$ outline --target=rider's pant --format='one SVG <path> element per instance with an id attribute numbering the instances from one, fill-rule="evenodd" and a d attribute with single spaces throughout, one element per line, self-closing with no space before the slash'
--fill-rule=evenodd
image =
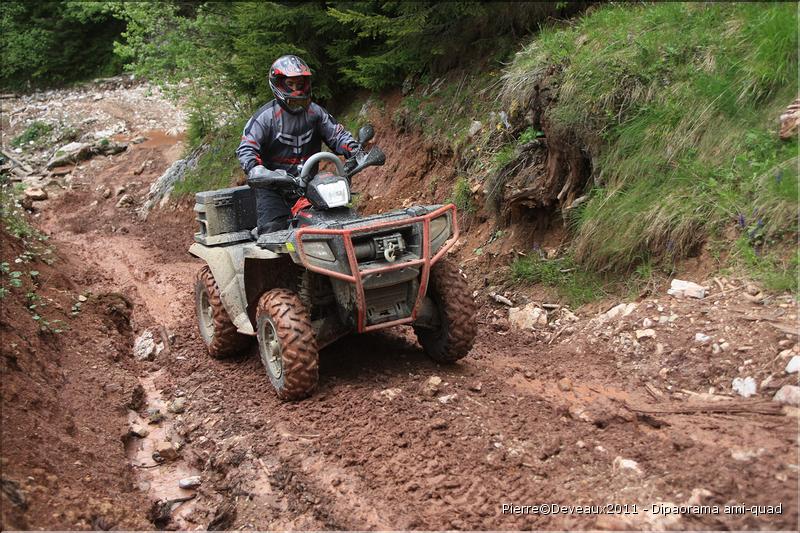
<path id="1" fill-rule="evenodd" d="M 291 207 L 288 202 L 280 192 L 270 189 L 255 189 L 258 234 L 281 230 L 288 228 L 289 223 L 291 216 Z"/>

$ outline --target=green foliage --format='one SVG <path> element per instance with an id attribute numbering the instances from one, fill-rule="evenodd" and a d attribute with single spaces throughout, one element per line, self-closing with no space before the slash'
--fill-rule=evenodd
<path id="1" fill-rule="evenodd" d="M 238 111 L 249 111 L 272 97 L 267 82 L 268 67 L 280 54 L 298 54 L 308 62 L 314 73 L 314 95 L 322 100 L 345 93 L 355 87 L 378 89 L 400 84 L 406 77 L 449 68 L 462 62 L 464 48 L 469 46 L 473 55 L 489 52 L 503 58 L 514 42 L 505 36 L 531 31 L 544 18 L 577 10 L 581 5 L 557 7 L 541 3 L 498 2 L 490 5 L 473 2 L 371 2 L 367 1 L 297 2 L 211 2 L 193 3 L 171 0 L 157 3 L 127 2 L 109 2 L 109 10 L 128 24 L 115 51 L 140 75 L 164 81 L 188 80 L 191 87 L 182 94 L 215 111 L 227 110 L 232 106 Z"/>
<path id="2" fill-rule="evenodd" d="M 519 257 L 511 264 L 511 273 L 513 281 L 522 284 L 541 284 L 556 289 L 559 296 L 573 308 L 600 299 L 605 295 L 603 282 L 596 274 L 580 268 L 570 257 L 566 257 L 554 259 L 545 259 L 537 255 L 530 257 Z"/>
<path id="3" fill-rule="evenodd" d="M 503 56 L 511 43 L 497 36 L 525 33 L 532 30 L 537 23 L 564 10 L 557 6 L 541 3 L 496 2 L 492 3 L 423 1 L 419 2 L 330 2 L 327 12 L 338 24 L 338 28 L 351 30 L 336 34 L 327 47 L 327 51 L 347 80 L 359 86 L 375 90 L 401 84 L 407 75 L 442 71 L 459 65 L 463 59 L 465 46 L 473 56 L 483 56 L 492 53 Z"/>
<path id="4" fill-rule="evenodd" d="M 242 130 L 247 118 L 240 118 L 210 133 L 205 138 L 208 143 L 208 148 L 199 157 L 195 168 L 188 170 L 182 180 L 176 183 L 173 192 L 176 196 L 191 195 L 201 191 L 230 187 L 235 180 L 236 176 L 242 174 L 235 152 L 239 144 Z"/>
<path id="5" fill-rule="evenodd" d="M 754 244 L 753 239 L 747 235 L 743 235 L 736 242 L 734 254 L 736 262 L 742 267 L 754 278 L 762 282 L 767 289 L 778 292 L 789 291 L 797 295 L 800 291 L 798 284 L 800 279 L 800 249 L 795 248 L 788 254 L 783 254 L 776 252 L 764 252 L 764 247 Z"/>
<path id="6" fill-rule="evenodd" d="M 470 215 L 476 213 L 476 207 L 472 199 L 472 194 L 470 188 L 469 180 L 465 176 L 461 176 L 456 181 L 454 185 L 452 196 L 448 201 L 454 204 L 459 212 L 463 215 Z"/>
<path id="7" fill-rule="evenodd" d="M 212 133 L 213 125 L 209 116 L 196 109 L 189 112 L 187 123 L 187 132 L 188 148 L 193 149 L 198 147 L 202 144 L 206 137 Z"/>
<path id="8" fill-rule="evenodd" d="M 13 0 L 0 3 L 0 87 L 15 90 L 37 87 L 59 85 L 91 77 L 113 75 L 120 71 L 121 63 L 113 53 L 113 42 L 120 34 L 125 25 L 110 12 L 110 2 L 84 2 L 64 0 L 35 2 Z"/>
<path id="9" fill-rule="evenodd" d="M 11 141 L 11 146 L 16 147 L 26 146 L 31 142 L 35 143 L 43 137 L 49 134 L 52 130 L 52 125 L 39 121 L 34 121 L 18 136 Z"/>
<path id="10" fill-rule="evenodd" d="M 547 111 L 553 137 L 578 137 L 592 152 L 600 184 L 576 216 L 575 258 L 586 267 L 604 270 L 626 270 L 645 260 L 666 264 L 696 251 L 710 235 L 757 210 L 769 235 L 797 234 L 797 141 L 779 142 L 773 126 L 783 107 L 795 97 L 798 60 L 797 10 L 794 4 L 661 3 L 653 4 L 601 6 L 566 29 L 547 29 L 519 53 L 504 75 L 503 97 L 507 103 L 527 102 L 537 84 L 549 76 L 556 103 Z M 773 178 L 780 168 L 783 177 L 777 184 Z"/>

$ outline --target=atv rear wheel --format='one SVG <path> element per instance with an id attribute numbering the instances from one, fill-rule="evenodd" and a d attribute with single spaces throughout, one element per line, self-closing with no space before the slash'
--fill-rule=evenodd
<path id="1" fill-rule="evenodd" d="M 263 294 L 259 301 L 256 314 L 257 334 L 260 355 L 268 376 L 278 395 L 283 400 L 297 400 L 305 398 L 311 393 L 318 383 L 318 353 L 316 340 L 308 312 L 297 294 L 287 289 L 274 289 Z"/>
<path id="2" fill-rule="evenodd" d="M 222 303 L 219 288 L 207 264 L 201 268 L 196 275 L 195 288 L 195 299 L 197 319 L 200 333 L 207 347 L 210 356 L 214 358 L 224 358 L 235 354 L 247 346 L 250 340 L 249 336 L 238 333 Z"/>
<path id="3" fill-rule="evenodd" d="M 433 301 L 438 316 L 437 327 L 424 327 L 415 324 L 414 330 L 422 347 L 431 358 L 439 362 L 453 362 L 466 356 L 472 347 L 477 331 L 475 320 L 476 307 L 465 279 L 456 265 L 443 258 L 432 267 L 428 287 L 427 294 Z"/>

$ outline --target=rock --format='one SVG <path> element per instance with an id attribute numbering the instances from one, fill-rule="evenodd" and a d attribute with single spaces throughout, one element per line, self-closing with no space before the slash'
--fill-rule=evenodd
<path id="1" fill-rule="evenodd" d="M 128 408 L 134 411 L 137 411 L 144 407 L 146 399 L 146 394 L 142 385 L 137 383 L 131 392 L 130 399 L 127 404 Z"/>
<path id="2" fill-rule="evenodd" d="M 687 500 L 686 504 L 690 506 L 694 506 L 701 505 L 706 498 L 713 496 L 713 494 L 708 490 L 704 488 L 693 488 L 690 498 Z"/>
<path id="3" fill-rule="evenodd" d="M 57 149 L 51 159 L 47 164 L 47 168 L 50 169 L 59 166 L 63 166 L 71 163 L 75 163 L 91 157 L 92 146 L 88 143 L 72 142 Z"/>
<path id="4" fill-rule="evenodd" d="M 732 382 L 732 387 L 733 391 L 738 393 L 742 397 L 746 398 L 755 394 L 757 390 L 757 385 L 754 379 L 749 376 L 743 379 L 739 377 L 735 378 Z"/>
<path id="5" fill-rule="evenodd" d="M 572 383 L 570 379 L 566 377 L 564 377 L 558 380 L 558 388 L 563 391 L 566 392 L 572 390 Z"/>
<path id="6" fill-rule="evenodd" d="M 179 455 L 177 451 L 171 442 L 162 442 L 158 444 L 155 453 L 165 460 L 170 461 L 177 459 Z"/>
<path id="7" fill-rule="evenodd" d="M 559 320 L 569 322 L 575 322 L 579 320 L 578 316 L 577 316 L 569 310 L 565 308 L 561 308 L 558 313 L 559 316 Z"/>
<path id="8" fill-rule="evenodd" d="M 78 295 L 77 300 L 82 303 L 87 301 L 89 299 L 84 295 Z"/>
<path id="9" fill-rule="evenodd" d="M 442 418 L 433 418 L 429 426 L 432 430 L 438 430 L 445 429 L 449 426 L 448 425 L 447 421 Z"/>
<path id="10" fill-rule="evenodd" d="M 40 201 L 45 200 L 49 197 L 46 191 L 40 188 L 36 187 L 29 187 L 24 190 L 24 196 L 32 201 Z"/>
<path id="11" fill-rule="evenodd" d="M 119 200 L 116 205 L 117 208 L 121 208 L 131 206 L 135 203 L 133 199 L 130 195 L 126 194 L 124 194 Z"/>
<path id="12" fill-rule="evenodd" d="M 718 354 L 722 351 L 719 344 L 715 343 L 712 346 L 712 353 L 714 354 Z"/>
<path id="13" fill-rule="evenodd" d="M 657 335 L 653 329 L 645 329 L 643 330 L 636 330 L 635 334 L 638 341 L 639 340 L 645 338 L 653 338 Z"/>
<path id="14" fill-rule="evenodd" d="M 621 303 L 616 306 L 603 313 L 596 318 L 600 321 L 604 322 L 609 320 L 622 318 L 629 315 L 637 308 L 637 304 L 633 303 Z"/>
<path id="15" fill-rule="evenodd" d="M 132 140 L 131 143 L 134 144 L 140 144 L 148 140 L 148 138 L 143 136 L 138 136 Z"/>
<path id="16" fill-rule="evenodd" d="M 792 357 L 796 355 L 795 348 L 790 348 L 792 349 L 786 349 L 779 352 L 778 357 L 783 358 Z"/>
<path id="17" fill-rule="evenodd" d="M 122 185 L 120 186 L 115 187 L 114 192 L 114 196 L 119 196 L 126 192 L 126 186 Z"/>
<path id="18" fill-rule="evenodd" d="M 181 180 L 187 171 L 195 167 L 198 159 L 207 148 L 206 144 L 201 146 L 191 152 L 187 158 L 175 161 L 161 176 L 152 183 L 144 203 L 138 211 L 139 220 L 146 220 L 150 210 L 160 202 L 165 196 L 169 195 L 177 181 Z"/>
<path id="19" fill-rule="evenodd" d="M 653 322 L 652 320 L 648 318 L 644 318 L 642 324 L 643 328 L 647 329 L 652 327 L 653 326 Z"/>
<path id="20" fill-rule="evenodd" d="M 613 462 L 613 471 L 621 471 L 623 470 L 630 471 L 642 476 L 643 472 L 636 461 L 629 459 L 622 458 L 621 456 L 617 456 Z"/>
<path id="21" fill-rule="evenodd" d="M 133 349 L 135 358 L 140 361 L 149 360 L 149 361 L 153 360 L 155 356 L 156 346 L 152 331 L 147 330 L 135 340 Z"/>
<path id="22" fill-rule="evenodd" d="M 181 479 L 180 479 L 178 483 L 179 487 L 183 489 L 192 489 L 196 488 L 200 486 L 202 482 L 201 476 L 193 476 Z"/>
<path id="23" fill-rule="evenodd" d="M 455 393 L 451 394 L 445 395 L 438 397 L 438 401 L 442 404 L 446 404 L 456 399 L 457 399 L 457 395 L 458 394 Z"/>
<path id="24" fill-rule="evenodd" d="M 800 356 L 794 355 L 787 364 L 785 368 L 785 372 L 790 374 L 800 372 Z"/>
<path id="25" fill-rule="evenodd" d="M 480 392 L 482 389 L 482 384 L 483 383 L 479 382 L 478 383 L 474 383 L 468 386 L 468 390 L 475 392 Z"/>
<path id="26" fill-rule="evenodd" d="M 779 117 L 780 123 L 780 129 L 779 136 L 781 140 L 789 140 L 797 136 L 798 128 L 798 124 L 800 124 L 800 98 L 793 101 Z"/>
<path id="27" fill-rule="evenodd" d="M 441 378 L 437 376 L 430 376 L 421 387 L 421 391 L 424 395 L 432 397 L 436 395 L 438 392 L 442 382 Z"/>
<path id="28" fill-rule="evenodd" d="M 758 448 L 757 450 L 753 450 L 740 448 L 735 448 L 730 450 L 731 457 L 735 460 L 744 462 L 749 461 L 760 456 L 765 452 L 765 448 Z"/>
<path id="29" fill-rule="evenodd" d="M 797 407 L 800 407 L 800 387 L 793 385 L 783 385 L 776 393 L 773 398 L 774 401 L 780 403 Z"/>
<path id="30" fill-rule="evenodd" d="M 532 330 L 538 327 L 547 326 L 547 312 L 540 308 L 534 303 L 530 303 L 521 308 L 515 307 L 510 308 L 508 318 L 510 325 L 523 330 Z"/>
<path id="31" fill-rule="evenodd" d="M 138 425 L 133 425 L 128 432 L 132 435 L 140 438 L 144 438 L 149 434 L 149 430 L 142 426 Z"/>
<path id="32" fill-rule="evenodd" d="M 730 344 L 727 342 L 723 342 L 719 344 L 721 351 L 726 351 L 730 349 Z"/>
<path id="33" fill-rule="evenodd" d="M 164 420 L 164 416 L 158 408 L 152 408 L 147 410 L 148 422 L 150 424 L 157 424 Z"/>
<path id="34" fill-rule="evenodd" d="M 710 341 L 711 337 L 701 332 L 697 332 L 695 336 L 695 341 L 701 343 L 706 343 Z"/>
<path id="35" fill-rule="evenodd" d="M 402 390 L 398 388 L 389 388 L 384 390 L 380 392 L 380 396 L 387 398 L 388 400 L 392 400 L 401 394 Z"/>
<path id="36" fill-rule="evenodd" d="M 693 282 L 676 279 L 672 279 L 670 290 L 669 288 L 667 292 L 671 295 L 677 297 L 689 297 L 699 299 L 705 298 L 705 288 L 702 286 Z"/>
<path id="37" fill-rule="evenodd" d="M 184 412 L 186 407 L 186 397 L 179 397 L 174 400 L 168 405 L 168 410 L 173 413 L 179 414 Z"/>
<path id="38" fill-rule="evenodd" d="M 474 137 L 482 128 L 483 126 L 481 122 L 476 120 L 472 121 L 472 122 L 468 131 L 468 134 L 470 138 Z"/>

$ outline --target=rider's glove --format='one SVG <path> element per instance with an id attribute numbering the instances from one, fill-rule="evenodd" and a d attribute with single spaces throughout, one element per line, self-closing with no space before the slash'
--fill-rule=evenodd
<path id="1" fill-rule="evenodd" d="M 290 177 L 285 170 L 280 169 L 276 170 L 269 170 L 261 165 L 257 165 L 250 170 L 248 174 L 247 183 L 250 187 L 257 188 L 265 188 L 282 187 L 293 185 L 294 181 L 291 181 Z"/>
<path id="2" fill-rule="evenodd" d="M 351 151 L 351 156 L 345 161 L 344 166 L 345 173 L 349 173 L 356 168 L 363 159 L 366 153 L 359 144 Z"/>
<path id="3" fill-rule="evenodd" d="M 357 153 L 363 151 L 361 144 L 356 141 L 351 141 L 346 147 L 344 155 L 348 159 L 352 157 Z"/>
<path id="4" fill-rule="evenodd" d="M 248 184 L 252 180 L 256 182 L 264 179 L 271 172 L 262 165 L 255 165 L 248 173 Z"/>

